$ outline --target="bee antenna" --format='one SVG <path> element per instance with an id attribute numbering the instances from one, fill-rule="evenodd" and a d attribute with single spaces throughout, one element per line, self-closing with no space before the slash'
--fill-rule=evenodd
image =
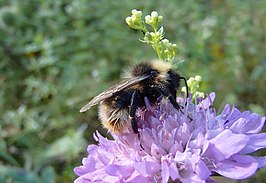
<path id="1" fill-rule="evenodd" d="M 187 94 L 186 98 L 189 98 L 188 87 L 187 81 L 185 77 L 180 77 L 178 79 L 182 80 L 180 79 L 184 80 L 186 88 L 186 96 Z"/>

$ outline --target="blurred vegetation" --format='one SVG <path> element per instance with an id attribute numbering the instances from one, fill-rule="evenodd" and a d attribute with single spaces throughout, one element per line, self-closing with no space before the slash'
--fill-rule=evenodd
<path id="1" fill-rule="evenodd" d="M 118 81 L 121 69 L 126 66 L 140 60 L 155 58 L 156 54 L 152 49 L 138 40 L 142 36 L 140 32 L 130 29 L 126 24 L 124 19 L 128 16 L 133 8 L 142 10 L 145 15 L 156 9 L 164 18 L 164 26 L 167 38 L 173 43 L 177 43 L 179 48 L 179 55 L 175 61 L 184 60 L 183 64 L 178 65 L 178 69 L 185 77 L 194 76 L 198 74 L 203 77 L 202 89 L 208 92 L 214 91 L 217 95 L 216 107 L 220 108 L 226 103 L 233 104 L 243 110 L 251 110 L 265 116 L 266 78 L 266 7 L 266 1 L 216 0 L 211 1 L 201 0 L 146 1 L 90 0 L 55 0 L 0 0 L 0 7 L 0 178 L 0 182 L 18 182 L 37 183 L 72 182 L 75 177 L 73 167 L 79 165 L 88 143 L 92 143 L 92 133 L 97 129 L 102 130 L 97 119 L 97 107 L 84 114 L 77 112 L 92 97 Z M 251 179 L 252 182 L 265 182 L 266 178 L 256 176 Z"/>

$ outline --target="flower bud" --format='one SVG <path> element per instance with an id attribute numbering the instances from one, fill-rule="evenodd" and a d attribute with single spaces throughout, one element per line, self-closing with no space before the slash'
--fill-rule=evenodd
<path id="1" fill-rule="evenodd" d="M 151 37 L 155 37 L 155 33 L 154 32 L 150 32 Z"/>
<path id="2" fill-rule="evenodd" d="M 158 19 L 158 23 L 162 22 L 163 20 L 163 16 L 159 16 Z"/>
<path id="3" fill-rule="evenodd" d="M 172 50 L 172 44 L 171 43 L 167 43 L 166 46 L 166 47 L 168 50 Z"/>
<path id="4" fill-rule="evenodd" d="M 202 77 L 198 75 L 195 76 L 195 81 L 199 82 L 202 81 Z"/>
<path id="5" fill-rule="evenodd" d="M 191 86 L 192 86 L 195 80 L 193 77 L 190 77 L 187 82 L 188 85 Z"/>
<path id="6" fill-rule="evenodd" d="M 125 20 L 128 25 L 130 26 L 132 23 L 132 18 L 131 17 L 127 17 Z"/>
<path id="7" fill-rule="evenodd" d="M 164 52 L 167 57 L 169 57 L 171 54 L 169 50 L 165 50 Z"/>
<path id="8" fill-rule="evenodd" d="M 153 22 L 150 15 L 146 15 L 148 16 L 145 16 L 145 22 L 150 25 L 153 23 Z"/>
<path id="9" fill-rule="evenodd" d="M 169 42 L 169 40 L 167 39 L 163 39 L 162 42 L 164 45 L 168 44 Z"/>
<path id="10" fill-rule="evenodd" d="M 137 17 L 136 16 L 132 16 L 132 21 L 133 23 L 137 23 Z"/>
<path id="11" fill-rule="evenodd" d="M 197 91 L 196 90 L 195 95 L 197 98 L 200 97 L 204 97 L 204 92 L 199 92 Z"/>
<path id="12" fill-rule="evenodd" d="M 140 11 L 136 11 L 134 14 L 137 19 L 140 20 L 142 15 L 142 12 Z"/>
<path id="13" fill-rule="evenodd" d="M 186 93 L 186 87 L 182 87 L 181 90 L 182 92 Z"/>
<path id="14" fill-rule="evenodd" d="M 158 16 L 158 12 L 154 11 L 151 13 L 151 17 L 153 18 L 157 18 Z"/>
<path id="15" fill-rule="evenodd" d="M 137 12 L 137 10 L 136 9 L 132 9 L 131 13 L 133 14 Z"/>
<path id="16" fill-rule="evenodd" d="M 176 44 L 172 44 L 173 49 L 177 49 L 177 45 Z"/>

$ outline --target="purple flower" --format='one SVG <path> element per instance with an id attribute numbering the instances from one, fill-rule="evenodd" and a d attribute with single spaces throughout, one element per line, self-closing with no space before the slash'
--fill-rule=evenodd
<path id="1" fill-rule="evenodd" d="M 146 107 L 138 110 L 137 114 L 140 133 L 140 138 L 129 129 L 129 131 L 120 135 L 113 135 L 115 140 L 110 140 L 101 136 L 97 131 L 94 136 L 95 140 L 98 141 L 98 145 L 89 145 L 87 149 L 89 155 L 82 160 L 82 166 L 76 167 L 73 171 L 79 176 L 74 183 L 104 182 L 109 183 L 121 182 L 126 183 L 131 183 L 140 182 L 144 183 L 155 182 L 161 182 L 166 183 L 171 181 L 187 183 L 192 182 L 213 182 L 209 176 L 216 174 L 233 179 L 244 179 L 250 177 L 260 168 L 266 166 L 266 157 L 255 157 L 248 154 L 266 147 L 266 133 L 259 133 L 263 128 L 265 121 L 265 117 L 261 117 L 257 114 L 246 111 L 241 113 L 237 108 L 226 105 L 222 113 L 218 116 L 212 106 L 216 94 L 212 93 L 206 98 L 196 105 L 189 101 L 186 106 L 184 98 L 178 98 L 180 104 L 185 107 L 180 111 L 175 110 L 167 100 L 163 100 L 155 106 L 151 106 L 146 100 Z"/>

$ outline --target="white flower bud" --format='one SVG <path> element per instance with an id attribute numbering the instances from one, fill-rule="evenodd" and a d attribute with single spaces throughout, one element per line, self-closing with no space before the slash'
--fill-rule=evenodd
<path id="1" fill-rule="evenodd" d="M 137 23 L 138 21 L 137 17 L 133 15 L 132 17 L 132 21 L 133 23 Z"/>
<path id="2" fill-rule="evenodd" d="M 199 82 L 202 81 L 202 77 L 198 75 L 195 76 L 195 81 Z"/>
<path id="3" fill-rule="evenodd" d="M 141 11 L 137 11 L 133 14 L 137 17 L 135 18 L 141 19 L 142 13 Z"/>
<path id="4" fill-rule="evenodd" d="M 131 13 L 134 14 L 138 11 L 136 9 L 132 9 Z"/>
<path id="5" fill-rule="evenodd" d="M 181 91 L 186 93 L 186 87 L 182 87 L 181 90 Z"/>
<path id="6" fill-rule="evenodd" d="M 169 40 L 168 39 L 163 39 L 162 41 L 164 45 L 165 43 L 165 45 L 169 43 Z"/>
<path id="7" fill-rule="evenodd" d="M 154 32 L 150 32 L 151 37 L 154 37 L 155 35 L 155 33 Z"/>
<path id="8" fill-rule="evenodd" d="M 187 82 L 188 85 L 191 86 L 192 86 L 195 80 L 193 77 L 190 77 Z"/>
<path id="9" fill-rule="evenodd" d="M 155 11 L 154 10 L 151 14 L 152 19 L 153 18 L 157 18 L 158 17 L 158 13 Z"/>
<path id="10" fill-rule="evenodd" d="M 163 20 L 163 16 L 159 16 L 158 19 L 158 23 L 162 22 Z"/>
<path id="11" fill-rule="evenodd" d="M 130 26 L 132 23 L 132 18 L 131 17 L 127 17 L 125 20 L 128 25 Z"/>

